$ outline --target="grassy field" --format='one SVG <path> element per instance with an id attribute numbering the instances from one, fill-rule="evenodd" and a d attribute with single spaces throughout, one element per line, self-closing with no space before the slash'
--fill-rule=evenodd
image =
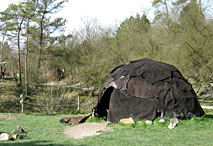
<path id="1" fill-rule="evenodd" d="M 72 139 L 65 136 L 63 132 L 67 125 L 59 122 L 60 119 L 65 116 L 71 116 L 69 115 L 48 115 L 34 114 L 30 115 L 22 114 L 2 114 L 5 115 L 16 116 L 16 120 L 13 119 L 9 120 L 4 119 L 0 119 L 0 132 L 11 132 L 11 130 L 15 129 L 17 125 L 21 126 L 28 133 L 28 137 L 22 140 L 0 142 L 0 145 L 5 146 L 16 146 L 51 145 L 66 146 L 64 145 L 73 146 L 131 146 L 146 146 L 150 145 L 151 146 L 155 145 L 160 146 L 169 146 L 174 145 L 178 146 L 182 145 L 197 146 L 213 146 L 213 110 L 204 110 L 208 114 L 204 117 L 198 118 L 193 118 L 189 120 L 185 120 L 180 122 L 180 123 L 176 128 L 171 130 L 167 128 L 170 120 L 166 120 L 166 123 L 160 124 L 156 119 L 152 125 L 145 125 L 143 121 L 138 122 L 134 125 L 124 125 L 120 124 L 112 125 L 113 130 L 109 131 L 105 131 L 100 135 L 91 137 L 87 137 L 83 139 L 79 140 Z"/>

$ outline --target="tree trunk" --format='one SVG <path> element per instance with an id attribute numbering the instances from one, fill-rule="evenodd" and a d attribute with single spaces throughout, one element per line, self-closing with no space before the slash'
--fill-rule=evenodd
<path id="1" fill-rule="evenodd" d="M 43 23 L 41 20 L 40 25 L 40 37 L 39 46 L 40 44 L 39 52 L 38 65 L 38 69 L 40 69 L 41 65 L 42 56 L 43 44 Z"/>
<path id="2" fill-rule="evenodd" d="M 7 31 L 5 29 L 2 37 L 2 39 L 0 49 L 0 62 L 4 61 L 3 60 L 3 49 L 4 41 L 6 34 Z M 0 74 L 2 74 L 3 70 L 2 65 L 1 67 Z"/>
<path id="3" fill-rule="evenodd" d="M 19 26 L 17 36 L 17 40 L 18 54 L 18 66 L 19 76 L 19 80 L 18 85 L 21 86 L 22 86 L 22 82 L 21 69 L 21 59 L 20 46 L 20 33 L 21 29 Z"/>
<path id="4" fill-rule="evenodd" d="M 4 34 L 3 35 L 0 48 L 0 62 L 3 61 L 3 48 L 5 36 L 6 33 Z M 6 31 L 5 30 L 5 32 L 6 32 Z"/>
<path id="5" fill-rule="evenodd" d="M 29 18 L 27 22 L 26 38 L 26 42 L 25 55 L 25 94 L 27 97 L 28 92 L 27 94 L 28 90 L 28 61 L 29 47 L 29 38 L 28 34 L 29 28 Z"/>
<path id="6" fill-rule="evenodd" d="M 169 12 L 167 2 L 167 0 L 165 0 L 164 3 L 166 10 L 167 18 L 171 17 L 169 16 Z"/>
<path id="7" fill-rule="evenodd" d="M 201 0 L 199 0 L 198 5 L 200 11 L 201 13 Z"/>

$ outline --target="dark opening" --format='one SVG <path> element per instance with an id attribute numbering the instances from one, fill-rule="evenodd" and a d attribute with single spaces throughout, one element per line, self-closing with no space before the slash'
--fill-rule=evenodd
<path id="1" fill-rule="evenodd" d="M 103 95 L 101 96 L 103 97 L 99 97 L 100 99 L 100 100 L 96 108 L 96 113 L 97 113 L 99 117 L 103 117 L 104 119 L 107 118 L 107 110 L 109 110 L 109 108 L 110 98 L 114 88 L 112 87 L 108 87 L 110 88 L 107 88 Z"/>

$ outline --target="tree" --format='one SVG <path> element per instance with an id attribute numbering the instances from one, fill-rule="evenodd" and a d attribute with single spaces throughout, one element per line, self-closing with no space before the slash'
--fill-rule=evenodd
<path id="1" fill-rule="evenodd" d="M 29 47 L 29 39 L 30 27 L 30 23 L 34 18 L 35 20 L 35 12 L 37 7 L 38 1 L 39 0 L 34 0 L 32 1 L 28 0 L 28 1 L 23 3 L 22 5 L 22 9 L 21 10 L 23 14 L 24 15 L 26 16 L 25 31 L 25 35 L 26 39 L 25 44 L 25 64 L 24 62 L 25 70 L 25 93 L 27 96 L 28 92 L 28 63 Z"/>
<path id="2" fill-rule="evenodd" d="M 153 3 L 153 6 L 158 6 L 163 5 L 164 6 L 166 10 L 166 15 L 168 19 L 170 16 L 168 6 L 168 1 L 166 0 L 155 0 L 151 3 Z"/>
<path id="3" fill-rule="evenodd" d="M 6 35 L 7 33 L 7 29 L 5 28 L 6 24 L 6 21 L 2 21 L 5 19 L 2 17 L 0 17 L 0 31 L 2 35 L 2 38 L 0 46 L 0 62 L 1 62 L 5 61 L 3 59 L 3 48 L 5 40 Z"/>
<path id="4" fill-rule="evenodd" d="M 185 50 L 187 54 L 187 63 L 188 73 L 191 74 L 191 77 L 200 82 L 208 82 L 208 76 L 206 79 L 206 75 L 202 73 L 205 69 L 205 72 L 210 72 L 207 70 L 212 68 L 208 66 L 208 65 L 212 58 L 209 54 L 212 54 L 211 51 L 212 48 L 209 48 L 209 44 L 212 44 L 210 40 L 211 36 L 209 32 L 211 32 L 208 26 L 204 15 L 200 9 L 199 3 L 196 2 L 196 0 L 193 0 L 185 6 L 181 12 L 180 17 L 180 21 L 183 31 L 182 35 L 184 40 L 183 43 L 183 47 L 187 50 Z"/>
<path id="5" fill-rule="evenodd" d="M 157 10 L 155 12 L 156 16 L 155 17 L 155 22 L 159 21 L 159 20 L 164 22 L 166 25 L 167 26 L 169 26 L 171 21 L 170 11 L 169 8 L 169 3 L 171 6 L 172 1 L 164 0 L 154 0 L 152 3 L 155 8 L 157 8 Z"/>
<path id="6" fill-rule="evenodd" d="M 4 69 L 2 65 L 1 67 L 1 71 L 0 69 L 1 72 L 0 73 L 4 71 L 4 72 L 9 73 L 13 73 L 18 71 L 15 68 L 16 65 L 17 67 L 17 61 L 16 56 L 14 52 L 8 44 L 8 43 L 6 40 L 4 43 L 0 42 L 0 44 L 2 47 L 1 53 L 2 55 L 2 61 L 0 61 L 0 64 L 4 64 Z"/>
<path id="7" fill-rule="evenodd" d="M 131 17 L 125 20 L 120 26 L 117 31 L 116 40 L 117 38 L 117 47 L 119 48 L 112 48 L 112 51 L 118 55 L 117 57 L 123 62 L 127 62 L 133 59 L 136 59 L 142 56 L 146 56 L 148 53 L 150 56 L 149 48 L 151 51 L 150 46 L 151 48 L 150 42 L 150 38 L 149 33 L 151 29 L 151 24 L 149 20 L 147 19 L 146 15 L 141 16 L 138 14 L 137 13 L 136 17 L 131 16 Z"/>
<path id="8" fill-rule="evenodd" d="M 38 25 L 39 33 L 39 52 L 38 65 L 38 69 L 40 69 L 41 65 L 42 55 L 42 51 L 43 51 L 45 46 L 44 45 L 45 39 L 55 32 L 57 30 L 62 31 L 64 26 L 66 22 L 66 20 L 62 18 L 57 18 L 52 21 L 49 19 L 51 18 L 50 15 L 57 13 L 63 6 L 64 3 L 68 1 L 69 0 L 39 0 L 37 13 L 37 17 L 36 21 Z"/>
<path id="9" fill-rule="evenodd" d="M 177 5 L 181 5 L 192 2 L 199 1 L 197 2 L 198 6 L 199 9 L 197 10 L 201 10 L 201 6 L 202 2 L 201 0 L 178 0 L 172 4 Z"/>
<path id="10" fill-rule="evenodd" d="M 37 9 L 38 0 L 34 0 L 30 1 L 29 0 L 21 2 L 18 5 L 12 4 L 3 12 L 2 13 L 5 22 L 6 21 L 7 22 L 5 28 L 7 30 L 10 32 L 10 37 L 14 37 L 15 34 L 17 39 L 18 57 L 18 61 L 19 79 L 19 83 L 18 83 L 21 87 L 22 83 L 22 76 L 21 57 L 21 35 L 26 37 L 25 46 L 25 84 L 26 88 L 28 86 L 28 82 L 27 71 L 28 70 L 27 66 L 29 47 L 29 33 L 30 21 L 32 21 L 35 15 L 36 7 Z M 24 33 L 25 30 L 25 35 Z"/>
<path id="11" fill-rule="evenodd" d="M 38 58 L 37 68 L 40 69 L 41 65 L 42 56 L 42 52 L 44 48 L 48 48 L 48 44 L 52 41 L 51 36 L 55 31 L 59 31 L 59 32 L 63 31 L 66 20 L 62 18 L 56 18 L 52 21 L 51 15 L 59 11 L 63 6 L 63 5 L 67 0 L 28 0 L 21 2 L 17 5 L 12 4 L 8 8 L 2 15 L 4 20 L 8 24 L 4 28 L 10 32 L 10 37 L 14 37 L 15 34 L 17 39 L 18 57 L 19 82 L 19 85 L 22 85 L 22 78 L 21 55 L 22 51 L 25 55 L 24 65 L 25 69 L 25 86 L 27 92 L 28 80 L 28 64 L 29 46 L 30 44 L 37 45 L 32 42 L 33 38 L 39 42 L 38 46 L 32 46 L 31 49 L 33 51 L 32 47 L 39 48 Z M 25 37 L 25 42 L 24 40 Z"/>
<path id="12" fill-rule="evenodd" d="M 26 17 L 26 15 L 23 15 L 22 10 L 21 12 L 22 4 L 24 3 L 21 3 L 17 5 L 13 4 L 11 4 L 5 11 L 1 13 L 3 15 L 2 19 L 3 21 L 7 21 L 6 28 L 8 30 L 15 34 L 16 34 L 17 42 L 18 58 L 18 65 L 19 77 L 19 81 L 18 83 L 21 87 L 22 85 L 22 78 L 21 61 L 21 55 L 20 40 L 21 32 L 24 21 Z"/>
<path id="13" fill-rule="evenodd" d="M 2 39 L 0 43 L 0 62 L 5 62 L 7 63 L 6 68 L 7 66 L 7 71 L 11 73 L 12 72 L 17 72 L 14 68 L 17 64 L 16 58 L 14 53 L 10 46 L 9 46 L 7 41 L 9 41 L 8 38 L 8 34 L 9 36 L 8 31 L 9 33 L 8 29 L 12 29 L 8 26 L 8 22 L 9 24 L 10 20 L 6 19 L 7 17 L 4 12 L 1 12 L 0 15 L 0 30 L 2 35 Z M 1 66 L 1 68 L 1 73 L 3 70 Z"/>

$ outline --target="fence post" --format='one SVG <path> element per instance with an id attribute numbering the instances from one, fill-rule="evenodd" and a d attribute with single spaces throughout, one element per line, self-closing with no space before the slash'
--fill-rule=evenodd
<path id="1" fill-rule="evenodd" d="M 24 101 L 23 92 L 20 96 L 20 100 L 21 108 L 21 113 L 25 112 L 24 111 Z"/>
<path id="2" fill-rule="evenodd" d="M 80 111 L 80 96 L 78 94 L 78 106 L 77 111 Z"/>

